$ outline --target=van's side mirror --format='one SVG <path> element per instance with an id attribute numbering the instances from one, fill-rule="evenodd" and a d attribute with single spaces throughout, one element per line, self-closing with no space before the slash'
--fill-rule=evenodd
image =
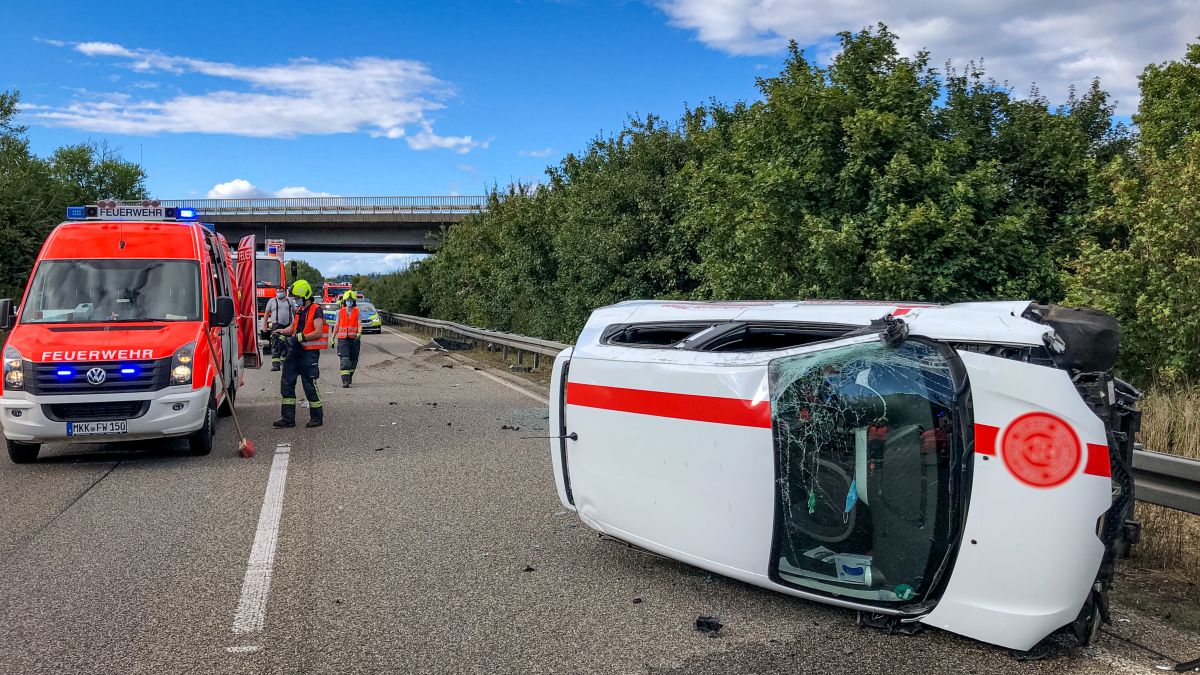
<path id="1" fill-rule="evenodd" d="M 216 299 L 215 311 L 213 313 L 210 322 L 213 326 L 223 328 L 229 326 L 233 321 L 235 314 L 235 308 L 233 298 L 226 296 L 221 296 Z"/>
<path id="2" fill-rule="evenodd" d="M 11 299 L 0 299 L 0 330 L 8 330 L 12 328 L 15 322 L 15 309 Z"/>

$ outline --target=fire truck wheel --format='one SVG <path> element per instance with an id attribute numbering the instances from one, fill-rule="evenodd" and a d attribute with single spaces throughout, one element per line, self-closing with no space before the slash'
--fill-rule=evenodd
<path id="1" fill-rule="evenodd" d="M 25 443 L 6 439 L 7 448 L 11 461 L 15 463 L 29 463 L 35 461 L 40 451 L 40 444 L 32 443 Z"/>
<path id="2" fill-rule="evenodd" d="M 236 392 L 237 392 L 235 384 L 231 383 L 226 393 L 225 399 L 218 410 L 218 414 L 223 417 L 226 417 L 232 415 L 232 409 L 236 402 Z"/>
<path id="3" fill-rule="evenodd" d="M 189 451 L 193 455 L 207 455 L 212 451 L 217 413 L 215 399 L 215 395 L 212 395 L 207 408 L 203 426 L 195 432 L 188 436 Z"/>

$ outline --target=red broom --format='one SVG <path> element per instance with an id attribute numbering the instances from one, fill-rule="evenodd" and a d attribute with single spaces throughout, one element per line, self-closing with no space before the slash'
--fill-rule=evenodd
<path id="1" fill-rule="evenodd" d="M 228 406 L 240 439 L 239 448 L 239 454 L 245 458 L 249 458 L 253 456 L 255 451 L 254 443 L 244 435 L 238 419 L 233 401 L 228 401 Z M 229 396 L 229 392 L 219 368 L 215 370 L 216 376 L 227 396 Z M 211 336 L 206 333 L 206 341 L 210 349 L 210 353 L 215 363 L 217 358 L 216 351 L 211 341 Z"/>

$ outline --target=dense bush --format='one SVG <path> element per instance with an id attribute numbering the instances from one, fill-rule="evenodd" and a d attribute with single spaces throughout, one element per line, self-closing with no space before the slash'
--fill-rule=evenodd
<path id="1" fill-rule="evenodd" d="M 1146 68 L 1136 132 L 1114 122 L 1113 107 L 1098 81 L 1055 108 L 1039 92 L 1019 99 L 973 63 L 964 71 L 935 71 L 925 53 L 901 57 L 893 34 L 883 26 L 841 36 L 843 50 L 824 68 L 793 46 L 780 75 L 758 81 L 761 101 L 730 106 L 714 102 L 688 111 L 673 125 L 653 116 L 629 120 L 620 134 L 595 139 L 548 170 L 546 183 L 492 190 L 488 211 L 444 231 L 434 256 L 407 272 L 372 281 L 380 306 L 570 342 L 594 307 L 633 298 L 862 298 L 948 302 L 1012 297 L 1095 305 L 1116 313 L 1127 330 L 1123 371 L 1141 381 L 1193 379 L 1200 364 L 1200 304 L 1193 290 L 1200 279 L 1200 139 L 1195 121 L 1200 105 L 1200 46 L 1191 46 L 1184 60 Z"/>

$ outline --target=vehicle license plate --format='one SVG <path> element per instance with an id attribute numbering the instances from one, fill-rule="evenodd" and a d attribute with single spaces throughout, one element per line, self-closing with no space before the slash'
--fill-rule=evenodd
<path id="1" fill-rule="evenodd" d="M 66 426 L 68 436 L 99 435 L 124 434 L 127 433 L 127 420 L 120 420 L 118 421 L 76 422 L 68 422 Z"/>

